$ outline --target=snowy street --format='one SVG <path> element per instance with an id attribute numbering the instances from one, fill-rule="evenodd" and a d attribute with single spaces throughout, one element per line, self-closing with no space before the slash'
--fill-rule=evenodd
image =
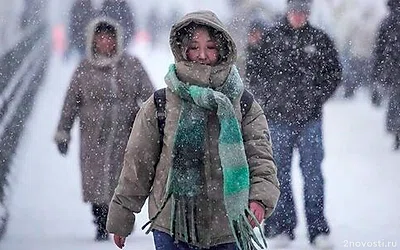
<path id="1" fill-rule="evenodd" d="M 64 62 L 54 55 L 50 63 L 45 82 L 39 91 L 33 111 L 28 121 L 13 163 L 10 178 L 11 183 L 10 218 L 6 235 L 0 245 L 1 250 L 71 250 L 97 250 L 116 249 L 111 240 L 105 243 L 98 243 L 93 240 L 95 231 L 89 206 L 81 202 L 80 183 L 80 172 L 78 162 L 77 125 L 75 127 L 72 143 L 67 156 L 63 157 L 59 154 L 53 141 L 53 137 L 59 117 L 64 95 L 74 68 L 77 61 Z M 354 100 L 348 101 L 334 99 L 327 104 L 324 111 L 325 153 L 324 170 L 326 185 L 326 213 L 331 226 L 332 234 L 337 249 L 358 248 L 378 249 L 383 248 L 400 249 L 400 204 L 396 198 L 400 189 L 400 178 L 399 171 L 400 153 L 391 151 L 392 139 L 384 130 L 384 110 L 373 108 L 365 94 L 361 92 Z M 139 55 L 149 72 L 153 81 L 158 87 L 163 85 L 163 76 L 172 60 L 167 51 L 150 51 L 145 48 L 138 48 L 132 52 Z M 152 237 L 143 233 L 140 228 L 147 220 L 146 206 L 138 217 L 136 229 L 128 239 L 125 249 L 153 249 Z M 300 222 L 296 233 L 297 237 L 291 249 L 311 249 L 307 242 L 303 214 L 299 214 Z M 294 169 L 295 192 L 298 211 L 302 213 L 301 184 L 297 165 Z"/>

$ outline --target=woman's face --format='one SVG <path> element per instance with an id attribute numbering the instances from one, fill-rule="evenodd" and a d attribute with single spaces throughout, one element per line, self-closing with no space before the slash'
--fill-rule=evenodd
<path id="1" fill-rule="evenodd" d="M 106 56 L 112 56 L 116 53 L 116 49 L 117 43 L 115 36 L 105 32 L 102 32 L 95 34 L 94 38 L 93 42 L 94 40 L 95 51 L 101 55 Z"/>
<path id="2" fill-rule="evenodd" d="M 193 37 L 189 44 L 187 51 L 187 56 L 190 61 L 197 62 L 203 64 L 212 66 L 216 64 L 218 60 L 218 51 L 216 41 L 211 38 L 209 33 L 207 29 L 202 27 L 200 27 L 195 29 L 193 33 Z"/>

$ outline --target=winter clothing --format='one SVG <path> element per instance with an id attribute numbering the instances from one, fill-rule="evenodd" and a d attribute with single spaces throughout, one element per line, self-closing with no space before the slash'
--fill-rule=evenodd
<path id="1" fill-rule="evenodd" d="M 172 65 L 166 77 L 166 82 L 169 88 L 183 100 L 181 108 L 181 112 L 175 137 L 173 149 L 173 164 L 169 176 L 168 187 L 162 208 L 170 198 L 176 207 L 171 208 L 178 213 L 189 213 L 188 217 L 194 219 L 193 215 L 198 206 L 196 201 L 201 191 L 203 162 L 204 154 L 203 147 L 205 139 L 204 131 L 207 124 L 207 110 L 216 110 L 218 119 L 221 125 L 218 148 L 223 174 L 223 197 L 230 225 L 239 239 L 240 235 L 245 239 L 252 237 L 256 237 L 247 223 L 246 215 L 251 213 L 248 208 L 249 172 L 239 124 L 235 116 L 235 112 L 232 103 L 243 91 L 243 85 L 237 70 L 234 65 L 222 88 L 218 91 L 194 85 L 188 87 L 177 78 L 175 65 Z M 195 221 L 185 218 L 183 224 L 195 230 Z M 176 228 L 182 226 L 178 223 L 172 222 L 171 232 L 174 236 Z M 238 231 L 238 227 L 247 228 L 247 230 Z M 185 235 L 187 242 L 190 235 Z M 187 211 L 188 207 L 192 210 Z M 155 216 L 152 221 L 156 220 Z"/>
<path id="2" fill-rule="evenodd" d="M 386 116 L 386 128 L 388 132 L 395 134 L 400 134 L 400 93 L 392 93 L 389 99 Z"/>
<path id="3" fill-rule="evenodd" d="M 67 92 L 55 138 L 57 144 L 70 141 L 70 131 L 76 118 L 79 117 L 80 137 L 80 150 L 83 193 L 84 202 L 90 202 L 94 204 L 109 204 L 121 170 L 124 152 L 135 116 L 140 107 L 140 103 L 149 97 L 153 91 L 153 87 L 147 73 L 138 59 L 122 52 L 122 36 L 120 32 L 120 26 L 111 19 L 101 18 L 93 21 L 89 27 L 87 45 L 87 58 L 81 61 L 74 74 Z M 102 57 L 93 51 L 93 37 L 96 26 L 104 22 L 116 27 L 118 44 L 116 54 L 110 58 Z"/>
<path id="4" fill-rule="evenodd" d="M 383 21 L 378 34 L 376 45 L 374 52 L 374 60 L 375 60 L 373 72 L 376 83 L 383 86 L 389 94 L 389 103 L 387 112 L 386 123 L 387 131 L 397 134 L 400 133 L 400 71 L 398 68 L 400 61 L 400 3 L 397 1 L 389 1 L 388 5 L 391 9 L 390 15 Z"/>
<path id="5" fill-rule="evenodd" d="M 400 11 L 400 2 L 397 0 L 388 0 L 387 5 L 390 9 L 390 10 L 394 12 L 399 11 Z"/>
<path id="6" fill-rule="evenodd" d="M 126 48 L 132 40 L 136 30 L 135 23 L 134 13 L 131 7 L 127 1 L 123 0 L 104 0 L 101 11 L 101 15 L 112 18 L 118 22 L 123 28 L 124 32 L 124 48 Z"/>
<path id="7" fill-rule="evenodd" d="M 228 29 L 236 44 L 238 53 L 238 58 L 236 64 L 239 69 L 240 74 L 243 78 L 245 73 L 245 69 L 246 47 L 248 32 L 249 28 L 254 20 L 262 20 L 267 25 L 273 22 L 274 18 L 275 18 L 273 8 L 265 4 L 265 1 L 257 0 L 239 0 L 231 3 L 232 12 L 231 16 L 231 20 L 228 21 Z"/>
<path id="8" fill-rule="evenodd" d="M 91 0 L 76 0 L 71 9 L 70 14 L 69 32 L 70 46 L 68 50 L 69 54 L 74 49 L 78 50 L 79 54 L 83 57 L 85 55 L 86 45 L 86 37 L 85 35 L 87 26 L 96 16 L 95 11 L 91 3 Z"/>
<path id="9" fill-rule="evenodd" d="M 286 233 L 294 239 L 294 231 L 297 224 L 297 219 L 291 184 L 291 172 L 293 149 L 295 147 L 299 148 L 300 160 L 300 168 L 303 174 L 304 180 L 304 198 L 307 227 L 310 241 L 313 242 L 316 236 L 322 233 L 329 233 L 329 228 L 324 213 L 324 181 L 321 170 L 321 165 L 323 160 L 324 154 L 322 130 L 322 120 L 312 121 L 302 126 L 280 122 L 272 122 L 269 124 L 275 157 L 278 168 L 278 175 L 281 186 L 281 195 L 275 212 L 265 223 L 265 231 L 268 237 L 272 237 L 278 234 Z"/>
<path id="10" fill-rule="evenodd" d="M 149 213 L 154 231 L 166 233 L 177 240 L 201 248 L 218 247 L 227 243 L 239 243 L 243 249 L 253 249 L 244 220 L 240 218 L 250 201 L 258 201 L 264 208 L 266 217 L 270 216 L 275 206 L 279 193 L 276 171 L 268 138 L 268 129 L 266 119 L 258 103 L 254 102 L 246 115 L 242 118 L 239 101 L 242 94 L 241 82 L 233 65 L 236 58 L 236 47 L 231 37 L 215 14 L 209 11 L 200 11 L 187 14 L 184 18 L 172 27 L 170 41 L 171 49 L 176 60 L 165 78 L 168 87 L 166 91 L 166 116 L 163 145 L 159 145 L 159 131 L 157 125 L 156 107 L 152 97 L 147 101 L 139 112 L 134 124 L 126 152 L 123 170 L 110 207 L 107 225 L 109 232 L 125 237 L 131 232 L 135 219 L 134 213 L 138 213 L 149 195 Z M 194 23 L 207 26 L 213 29 L 223 38 L 226 51 L 218 51 L 226 56 L 216 65 L 212 66 L 187 61 L 182 53 L 186 49 L 182 45 L 185 28 Z M 238 228 L 231 228 L 230 224 L 238 220 Z M 236 240 L 234 233 L 240 231 L 242 237 Z M 239 178 L 240 182 L 231 182 L 232 177 Z M 231 197 L 237 197 L 234 205 Z M 177 174 L 181 174 L 181 178 L 176 178 Z"/>
<path id="11" fill-rule="evenodd" d="M 270 120 L 294 123 L 305 123 L 312 120 L 316 120 L 322 117 L 322 106 L 333 94 L 341 79 L 341 67 L 336 50 L 332 41 L 326 34 L 307 23 L 304 27 L 297 30 L 293 29 L 285 18 L 277 25 L 267 30 L 262 44 L 258 47 L 249 47 L 246 70 L 249 87 L 257 99 L 262 105 Z"/>
<path id="12" fill-rule="evenodd" d="M 173 237 L 172 237 L 168 234 L 160 231 L 154 230 L 153 232 L 154 240 L 154 244 L 156 248 L 156 249 L 169 250 L 199 250 L 199 248 L 198 247 L 194 247 L 190 245 L 187 243 L 180 241 L 176 242 Z M 238 250 L 236 244 L 232 243 L 228 243 L 226 244 L 222 244 L 208 248 L 208 250 Z"/>
<path id="13" fill-rule="evenodd" d="M 361 87 L 370 87 L 371 83 L 371 75 L 365 72 L 371 72 L 373 62 L 371 61 L 374 42 L 381 17 L 383 14 L 378 7 L 371 4 L 360 4 L 360 1 L 344 1 L 336 5 L 334 19 L 336 29 L 333 33 L 337 36 L 335 40 L 341 55 L 341 60 L 343 67 L 343 79 L 342 83 L 344 88 L 344 97 L 349 98 L 353 97 L 357 90 Z M 357 11 L 353 11 L 356 7 Z"/>
<path id="14" fill-rule="evenodd" d="M 66 154 L 68 150 L 68 144 L 67 140 L 60 140 L 62 141 L 58 141 L 57 144 L 58 149 L 60 153 L 60 154 L 65 155 L 66 155 Z"/>
<path id="15" fill-rule="evenodd" d="M 374 71 L 373 71 L 375 80 L 385 85 L 386 87 L 391 88 L 397 85 L 398 80 L 400 76 L 400 71 L 396 70 L 397 69 L 396 65 L 400 60 L 400 43 L 398 40 L 398 35 L 400 31 L 400 10 L 397 10 L 397 6 L 393 4 L 390 15 L 383 21 L 380 27 L 374 51 L 375 62 L 374 65 Z"/>
<path id="16" fill-rule="evenodd" d="M 94 238 L 98 241 L 101 241 L 108 240 L 108 233 L 106 230 L 106 223 L 108 211 L 108 204 L 100 204 L 102 205 L 96 204 L 92 204 L 92 213 L 94 217 L 94 222 L 97 226 L 96 238 Z"/>
<path id="17" fill-rule="evenodd" d="M 291 186 L 291 171 L 293 150 L 298 147 L 300 154 L 300 166 L 303 176 L 305 187 L 304 195 L 309 239 L 312 243 L 317 235 L 329 233 L 329 228 L 323 213 L 324 188 L 321 168 L 324 152 L 322 141 L 322 106 L 333 94 L 341 79 L 341 68 L 338 58 L 338 54 L 332 42 L 326 34 L 308 24 L 298 29 L 293 29 L 285 18 L 281 23 L 267 31 L 262 43 L 259 48 L 249 47 L 249 56 L 247 66 L 247 75 L 251 89 L 263 105 L 264 110 L 269 118 L 274 151 L 282 193 L 275 212 L 265 223 L 265 233 L 267 237 L 272 237 L 285 234 L 294 239 L 294 231 L 296 224 L 296 213 Z"/>

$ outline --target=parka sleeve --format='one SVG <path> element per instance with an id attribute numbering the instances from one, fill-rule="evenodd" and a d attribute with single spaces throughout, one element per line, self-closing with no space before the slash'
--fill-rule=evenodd
<path id="1" fill-rule="evenodd" d="M 267 121 L 265 116 L 259 104 L 255 101 L 254 101 L 250 110 L 242 120 L 243 139 L 248 162 L 250 171 L 250 194 L 249 199 L 253 201 L 257 201 L 263 204 L 266 210 L 265 218 L 268 218 L 272 213 L 276 206 L 280 193 L 276 167 L 273 157 L 272 146 Z"/>
<path id="2" fill-rule="evenodd" d="M 72 127 L 76 117 L 78 115 L 82 102 L 82 95 L 81 82 L 80 78 L 83 72 L 83 65 L 81 64 L 75 71 L 69 86 L 65 97 L 60 119 L 58 124 L 57 131 L 55 137 L 55 142 L 65 141 L 68 143 L 70 140 L 70 131 Z"/>
<path id="3" fill-rule="evenodd" d="M 158 161 L 160 153 L 159 136 L 155 106 L 152 95 L 144 104 L 137 114 L 125 152 L 124 163 L 122 171 L 120 176 L 119 181 L 110 204 L 107 223 L 107 230 L 111 233 L 125 237 L 129 235 L 132 231 L 135 220 L 135 213 L 140 213 L 145 201 L 150 193 L 152 187 L 155 174 L 155 167 Z"/>

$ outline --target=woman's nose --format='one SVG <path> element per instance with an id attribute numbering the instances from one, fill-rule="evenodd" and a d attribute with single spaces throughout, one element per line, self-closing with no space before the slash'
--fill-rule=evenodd
<path id="1" fill-rule="evenodd" d="M 200 49 L 199 52 L 199 56 L 198 54 L 199 59 L 204 59 L 202 60 L 206 59 L 206 53 L 204 49 Z"/>

